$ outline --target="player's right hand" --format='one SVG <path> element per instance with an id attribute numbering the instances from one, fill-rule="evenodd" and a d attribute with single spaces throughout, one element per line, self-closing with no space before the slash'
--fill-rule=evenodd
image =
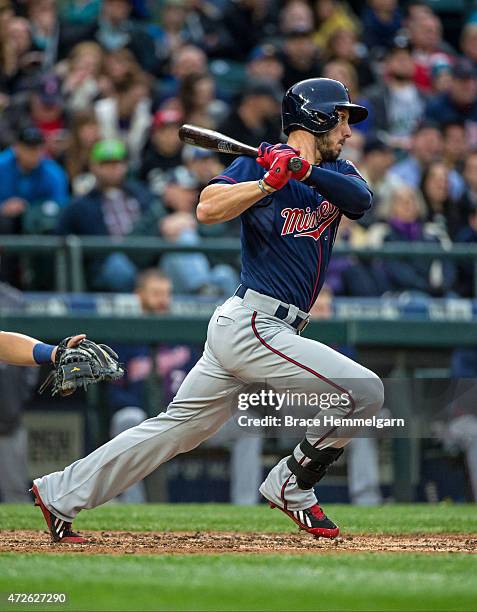
<path id="1" fill-rule="evenodd" d="M 286 144 L 281 143 L 273 145 L 266 142 L 262 142 L 258 148 L 258 155 L 256 159 L 257 163 L 263 167 L 267 170 L 269 169 L 272 163 L 276 153 L 280 151 L 292 151 L 294 154 L 294 156 L 299 156 L 300 151 Z"/>
<path id="2" fill-rule="evenodd" d="M 275 152 L 269 169 L 263 178 L 264 182 L 269 186 L 276 190 L 283 188 L 293 176 L 292 172 L 289 170 L 288 166 L 289 160 L 297 156 L 295 150 L 287 149 L 289 150 L 280 150 Z"/>

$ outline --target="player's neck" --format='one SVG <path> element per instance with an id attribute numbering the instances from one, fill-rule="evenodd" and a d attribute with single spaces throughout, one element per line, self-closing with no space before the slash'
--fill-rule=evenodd
<path id="1" fill-rule="evenodd" d="M 288 139 L 287 144 L 299 150 L 300 150 L 300 155 L 309 162 L 313 164 L 320 163 L 316 158 L 316 148 L 314 135 L 304 130 L 294 130 L 290 135 Z"/>

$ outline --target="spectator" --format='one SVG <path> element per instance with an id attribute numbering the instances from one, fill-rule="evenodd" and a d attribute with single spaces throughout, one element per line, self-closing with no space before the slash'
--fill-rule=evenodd
<path id="1" fill-rule="evenodd" d="M 298 29 L 286 31 L 281 58 L 284 68 L 284 74 L 282 80 L 283 88 L 287 89 L 297 82 L 305 79 L 312 78 L 321 72 L 321 69 L 318 57 L 318 49 L 314 41 L 312 29 Z"/>
<path id="2" fill-rule="evenodd" d="M 165 0 L 162 5 L 160 16 L 160 25 L 155 32 L 156 46 L 158 50 L 158 56 L 161 62 L 167 61 L 186 43 L 189 37 L 186 28 L 186 19 L 188 12 L 187 2 L 184 0 Z"/>
<path id="3" fill-rule="evenodd" d="M 112 96 L 98 100 L 95 105 L 95 110 L 100 127 L 102 138 L 123 140 L 127 145 L 130 157 L 130 164 L 132 171 L 138 170 L 140 163 L 140 155 L 147 139 L 148 132 L 151 122 L 151 90 L 149 77 L 146 73 L 140 72 L 132 77 L 130 81 L 121 88 Z"/>
<path id="4" fill-rule="evenodd" d="M 162 201 L 164 209 L 159 221 L 160 233 L 163 238 L 169 242 L 187 245 L 197 245 L 200 241 L 199 228 L 195 213 L 198 197 L 198 181 L 185 167 L 180 166 L 171 173 L 166 181 L 162 195 Z M 238 274 L 230 265 L 221 264 L 211 267 L 207 258 L 204 254 L 194 252 L 186 254 L 166 254 L 162 256 L 161 267 L 172 280 L 175 292 L 187 294 L 206 294 L 226 296 L 231 295 L 239 284 Z"/>
<path id="5" fill-rule="evenodd" d="M 429 100 L 426 110 L 426 117 L 430 120 L 442 125 L 452 122 L 465 122 L 466 130 L 469 141 L 469 145 L 473 147 L 477 144 L 477 71 L 469 60 L 464 59 L 459 61 L 454 65 L 450 89 L 448 93 L 440 94 Z"/>
<path id="6" fill-rule="evenodd" d="M 461 36 L 460 43 L 461 50 L 465 57 L 471 61 L 477 69 L 477 23 L 471 22 L 466 24 L 462 30 Z"/>
<path id="7" fill-rule="evenodd" d="M 155 54 L 155 48 L 153 39 L 145 30 L 131 19 L 132 0 L 103 0 L 100 18 L 89 25 L 82 33 L 82 40 L 95 40 L 107 51 L 114 51 L 125 48 L 130 50 L 143 70 L 154 74 L 157 69 L 157 58 Z"/>
<path id="8" fill-rule="evenodd" d="M 318 28 L 315 35 L 315 41 L 320 49 L 325 49 L 328 45 L 329 39 L 337 29 L 343 29 L 349 30 L 355 32 L 359 31 L 359 23 L 355 16 L 349 10 L 346 3 L 335 0 L 315 0 L 314 4 L 316 17 L 318 24 Z"/>
<path id="9" fill-rule="evenodd" d="M 220 163 L 216 153 L 210 150 L 204 149 L 190 145 L 185 145 L 182 154 L 182 160 L 185 166 L 198 182 L 200 191 L 206 187 L 213 178 L 221 174 L 223 167 Z"/>
<path id="10" fill-rule="evenodd" d="M 454 52 L 450 46 L 443 41 L 442 36 L 442 25 L 440 19 L 426 8 L 422 8 L 419 4 L 419 9 L 412 12 L 408 21 L 408 27 L 411 45 L 416 66 L 415 70 L 414 79 L 419 89 L 425 93 L 430 93 L 432 86 L 432 81 L 431 76 L 433 66 L 444 59 L 451 63 Z"/>
<path id="11" fill-rule="evenodd" d="M 181 151 L 182 153 L 182 144 L 178 136 L 178 129 L 183 122 L 183 114 L 177 110 L 169 109 L 171 110 L 158 110 L 154 116 L 149 139 L 142 154 L 142 158 L 139 176 L 142 181 L 147 181 L 152 192 L 157 193 L 162 193 L 166 172 L 182 164 Z"/>
<path id="12" fill-rule="evenodd" d="M 458 203 L 457 208 L 459 212 L 460 220 L 460 225 L 459 229 L 463 230 L 467 223 L 469 216 L 477 207 L 477 151 L 472 151 L 466 158 L 463 170 L 463 177 L 465 181 L 465 188 L 462 196 Z"/>
<path id="13" fill-rule="evenodd" d="M 388 196 L 389 191 L 402 181 L 388 172 L 393 164 L 395 157 L 392 148 L 383 141 L 378 139 L 369 139 L 364 146 L 364 156 L 360 166 L 360 174 L 364 177 L 373 193 L 373 208 L 366 212 L 360 223 L 369 226 L 373 221 L 381 219 L 385 216 L 381 206 Z"/>
<path id="14" fill-rule="evenodd" d="M 92 104 L 102 93 L 101 84 L 101 78 L 103 59 L 103 52 L 100 46 L 94 42 L 87 41 L 77 45 L 72 49 L 65 67 L 66 73 L 63 82 L 62 90 L 67 108 L 72 112 L 88 110 Z"/>
<path id="15" fill-rule="evenodd" d="M 368 106 L 368 101 L 360 93 L 359 89 L 357 72 L 353 64 L 345 60 L 337 59 L 328 62 L 324 65 L 322 73 L 323 77 L 329 78 L 340 81 L 348 88 L 351 100 L 355 103 Z M 356 126 L 350 139 L 344 144 L 352 144 L 348 141 L 356 141 L 358 137 L 368 133 L 370 127 L 368 117 Z M 359 161 L 357 158 L 352 160 L 355 163 Z M 346 158 L 346 155 L 342 151 L 342 157 Z"/>
<path id="16" fill-rule="evenodd" d="M 347 296 L 361 296 L 372 297 L 381 295 L 389 288 L 381 269 L 373 264 L 367 265 L 356 256 L 352 255 L 335 256 L 330 261 L 327 272 L 327 286 L 334 295 Z M 359 224 L 353 223 L 347 217 L 343 215 L 338 231 L 336 244 L 344 244 L 354 248 L 365 246 L 367 241 L 366 232 Z"/>
<path id="17" fill-rule="evenodd" d="M 15 74 L 17 69 L 17 60 L 14 46 L 11 43 L 11 39 L 9 35 L 10 27 L 14 15 L 10 0 L 0 0 L 0 87 L 2 91 L 9 91 L 9 82 Z"/>
<path id="18" fill-rule="evenodd" d="M 3 42 L 10 48 L 9 55 L 10 59 L 14 58 L 14 69 L 10 63 L 10 72 L 3 70 L 4 75 L 0 81 L 0 90 L 4 90 L 8 93 L 13 95 L 25 88 L 34 78 L 37 73 L 41 70 L 41 54 L 32 49 L 32 40 L 29 21 L 22 17 L 13 17 L 8 24 L 8 30 Z"/>
<path id="19" fill-rule="evenodd" d="M 70 142 L 65 157 L 65 165 L 69 178 L 71 187 L 71 191 L 74 196 L 84 195 L 94 187 L 95 180 L 94 176 L 90 171 L 90 161 L 92 148 L 100 139 L 100 128 L 94 111 L 84 111 L 73 114 L 72 121 Z"/>
<path id="20" fill-rule="evenodd" d="M 456 285 L 456 289 L 461 297 L 470 298 L 475 298 L 475 262 L 468 260 L 459 263 Z M 472 245 L 477 244 L 477 200 L 468 203 L 467 218 L 467 224 L 460 229 L 455 238 L 455 242 Z M 473 177 L 474 185 L 476 182 L 475 178 L 476 176 L 475 171 L 477 164 L 477 153 L 474 152 L 472 164 L 474 172 Z M 475 351 L 473 351 L 473 359 L 476 357 Z M 469 163 L 469 171 L 471 166 Z"/>
<path id="21" fill-rule="evenodd" d="M 367 0 L 367 5 L 364 10 L 362 15 L 363 35 L 363 41 L 369 49 L 374 51 L 387 48 L 391 45 L 394 38 L 401 27 L 401 14 L 397 0 Z"/>
<path id="22" fill-rule="evenodd" d="M 312 31 L 314 28 L 314 17 L 313 12 L 309 4 L 302 0 L 293 0 L 290 2 L 286 3 L 280 13 L 280 31 L 282 35 L 294 31 L 300 32 L 307 31 Z"/>
<path id="23" fill-rule="evenodd" d="M 170 98 L 178 96 L 182 81 L 187 77 L 191 75 L 202 75 L 208 73 L 207 61 L 207 57 L 202 49 L 191 44 L 182 46 L 171 59 L 170 69 L 161 82 L 160 98 L 162 102 Z"/>
<path id="24" fill-rule="evenodd" d="M 435 125 L 431 123 L 421 123 L 413 134 L 409 156 L 396 164 L 391 168 L 391 172 L 396 175 L 406 183 L 414 188 L 418 187 L 422 177 L 422 173 L 426 167 L 432 162 L 440 158 L 442 151 L 442 137 L 439 131 Z"/>
<path id="25" fill-rule="evenodd" d="M 454 236 L 459 224 L 458 212 L 455 203 L 451 199 L 449 192 L 449 171 L 446 165 L 442 161 L 437 161 L 430 164 L 425 170 L 423 174 L 420 188 L 426 205 L 426 221 L 433 223 L 440 231 L 441 240 Z"/>
<path id="26" fill-rule="evenodd" d="M 183 79 L 180 89 L 179 97 L 186 122 L 214 129 L 219 122 L 226 116 L 228 108 L 224 102 L 216 98 L 215 85 L 213 77 L 209 74 L 201 75 L 189 75 Z"/>
<path id="27" fill-rule="evenodd" d="M 126 88 L 128 84 L 138 73 L 142 73 L 141 67 L 130 50 L 126 48 L 116 50 L 104 53 L 103 60 L 102 88 L 106 95 L 114 95 L 115 92 L 121 91 Z"/>
<path id="28" fill-rule="evenodd" d="M 271 17 L 268 13 L 268 3 L 258 0 L 239 0 L 226 3 L 216 38 L 209 38 L 207 48 L 208 56 L 241 61 L 250 54 L 253 48 L 262 43 L 266 36 L 266 33 L 273 34 L 275 29 Z"/>
<path id="29" fill-rule="evenodd" d="M 251 53 L 247 66 L 247 77 L 255 81 L 262 80 L 268 80 L 278 85 L 283 81 L 284 67 L 280 58 L 280 54 L 276 46 L 271 44 L 265 44 L 255 48 Z"/>
<path id="30" fill-rule="evenodd" d="M 443 160 L 447 167 L 456 171 L 461 174 L 463 170 L 465 161 L 468 155 L 469 150 L 466 133 L 465 126 L 461 120 L 457 122 L 453 122 L 443 125 L 442 131 L 443 139 Z"/>
<path id="31" fill-rule="evenodd" d="M 20 129 L 14 146 L 0 153 L 0 175 L 2 179 L 0 183 L 0 222 L 2 229 L 2 233 L 20 233 L 28 209 L 41 207 L 41 215 L 47 217 L 56 213 L 59 207 L 66 205 L 68 200 L 67 178 L 62 168 L 55 162 L 45 157 L 45 142 L 43 134 L 35 127 L 29 126 Z"/>
<path id="32" fill-rule="evenodd" d="M 369 86 L 376 80 L 370 66 L 370 62 L 367 56 L 366 51 L 358 41 L 357 34 L 354 32 L 343 28 L 336 30 L 329 39 L 328 45 L 324 54 L 327 60 L 343 60 L 352 64 L 357 74 L 359 87 L 361 88 Z"/>
<path id="33" fill-rule="evenodd" d="M 154 206 L 154 200 L 152 194 L 142 186 L 132 181 L 126 180 L 127 164 L 127 153 L 125 145 L 119 140 L 102 140 L 93 146 L 91 154 L 91 170 L 96 180 L 96 185 L 90 192 L 74 200 L 64 210 L 58 225 L 58 233 L 63 234 L 115 236 L 119 237 L 134 234 L 155 233 L 155 229 L 152 225 L 150 219 Z M 120 291 L 132 291 L 136 274 L 136 266 L 127 256 L 120 252 L 115 252 L 105 258 L 94 258 L 88 262 L 87 271 L 88 286 L 95 290 Z"/>
<path id="34" fill-rule="evenodd" d="M 413 132 L 419 124 L 424 114 L 424 99 L 414 83 L 413 78 L 415 66 L 414 61 L 409 48 L 395 40 L 386 52 L 383 69 L 383 79 L 375 85 L 365 91 L 364 95 L 368 102 L 371 117 L 370 122 L 370 130 L 375 136 L 386 139 L 390 146 L 400 149 L 408 150 L 410 146 Z"/>
<path id="35" fill-rule="evenodd" d="M 274 143 L 279 142 L 281 131 L 279 120 L 280 116 L 280 103 L 282 96 L 281 92 L 273 84 L 265 82 L 255 82 L 249 81 L 245 87 L 236 110 L 232 110 L 231 114 L 217 127 L 219 131 L 252 146 L 256 146 L 263 141 Z M 224 165 L 229 165 L 233 159 L 228 155 L 222 155 L 220 158 Z"/>
<path id="36" fill-rule="evenodd" d="M 450 261 L 443 259 L 429 261 L 427 258 L 404 259 L 385 260 L 383 264 L 391 290 L 399 292 L 406 291 L 413 291 L 437 297 L 447 296 L 451 291 L 455 278 L 455 268 Z M 389 195 L 389 215 L 387 223 L 387 232 L 384 242 L 423 242 L 434 243 L 439 242 L 438 236 L 439 232 L 430 224 L 424 224 L 426 212 L 424 203 L 416 190 L 406 185 L 402 185 L 395 188 Z"/>

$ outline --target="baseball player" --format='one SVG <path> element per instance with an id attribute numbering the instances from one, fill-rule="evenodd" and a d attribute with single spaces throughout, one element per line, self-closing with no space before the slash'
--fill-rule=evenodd
<path id="1" fill-rule="evenodd" d="M 284 96 L 282 111 L 283 130 L 288 137 L 287 145 L 261 144 L 257 160 L 240 156 L 202 191 L 197 211 L 199 222 L 213 224 L 241 217 L 242 263 L 241 284 L 234 295 L 215 311 L 210 321 L 203 355 L 185 379 L 167 410 L 116 437 L 89 455 L 60 471 L 34 480 L 33 490 L 55 541 L 65 541 L 62 530 L 71 531 L 71 523 L 79 511 L 103 504 L 174 456 L 190 450 L 217 431 L 231 415 L 230 404 L 246 384 L 265 381 L 294 390 L 310 390 L 348 394 L 349 402 L 336 408 L 337 414 L 367 416 L 377 413 L 383 404 L 383 384 L 372 372 L 330 348 L 300 335 L 308 321 L 308 314 L 322 286 L 341 215 L 357 220 L 371 206 L 372 194 L 353 164 L 338 159 L 345 140 L 351 136 L 350 125 L 366 119 L 367 109 L 351 103 L 346 87 L 338 81 L 318 78 L 296 83 Z M 259 490 L 272 507 L 278 507 L 303 529 L 317 536 L 332 538 L 339 534 L 339 528 L 326 516 L 319 505 L 313 489 L 350 440 L 334 427 L 325 431 L 309 428 L 300 444 L 271 470 Z M 301 170 L 293 174 L 287 167 L 290 159 L 301 155 Z"/>

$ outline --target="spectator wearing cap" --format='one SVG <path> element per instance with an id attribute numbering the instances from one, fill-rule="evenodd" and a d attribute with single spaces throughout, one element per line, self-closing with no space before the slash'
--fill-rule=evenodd
<path id="1" fill-rule="evenodd" d="M 238 105 L 218 127 L 219 131 L 254 147 L 261 142 L 279 142 L 281 133 L 280 118 L 280 106 L 283 92 L 271 83 L 249 81 L 245 87 Z M 231 156 L 221 155 L 220 159 L 225 165 L 229 165 L 232 160 Z"/>
<path id="2" fill-rule="evenodd" d="M 470 146 L 477 146 L 477 70 L 469 60 L 464 58 L 456 62 L 453 69 L 449 92 L 438 95 L 430 99 L 426 108 L 426 117 L 430 120 L 435 122 L 441 126 L 448 123 L 461 121 L 465 123 Z"/>
<path id="3" fill-rule="evenodd" d="M 363 220 L 367 226 L 375 220 L 383 217 L 381 206 L 387 195 L 392 188 L 402 181 L 389 172 L 395 160 L 395 155 L 393 149 L 384 141 L 377 138 L 369 138 L 364 145 L 363 159 L 359 167 L 360 173 L 364 177 L 373 193 L 373 208 L 365 214 Z"/>
<path id="4" fill-rule="evenodd" d="M 2 178 L 0 182 L 0 224 L 3 233 L 17 233 L 21 231 L 21 219 L 30 207 L 36 207 L 47 202 L 53 202 L 55 207 L 64 207 L 68 201 L 68 186 L 66 174 L 62 168 L 54 161 L 45 157 L 45 141 L 42 132 L 34 126 L 28 126 L 20 129 L 15 144 L 10 148 L 0 153 L 0 174 Z"/>
<path id="5" fill-rule="evenodd" d="M 368 0 L 362 14 L 362 21 L 363 31 L 362 38 L 368 49 L 373 50 L 384 49 L 390 46 L 394 37 L 401 27 L 401 14 L 397 0 Z"/>
<path id="6" fill-rule="evenodd" d="M 129 161 L 132 171 L 139 169 L 141 152 L 145 144 L 151 122 L 151 108 L 152 104 L 151 95 L 151 81 L 149 75 L 141 71 L 133 76 L 123 87 L 115 92 L 112 96 L 98 100 L 94 106 L 98 121 L 101 127 L 101 134 L 103 139 L 117 139 L 125 142 L 129 153 Z"/>
<path id="7" fill-rule="evenodd" d="M 127 167 L 127 151 L 124 143 L 118 140 L 101 140 L 93 146 L 91 154 L 91 169 L 96 181 L 95 187 L 85 195 L 74 200 L 64 209 L 58 224 L 58 234 L 94 235 L 120 237 L 136 234 L 155 233 L 151 218 L 155 204 L 152 194 L 140 184 L 126 179 Z M 104 258 L 92 258 L 87 263 L 87 277 L 88 287 L 95 290 L 132 291 L 137 270 L 135 265 L 124 253 L 116 252 Z"/>
<path id="8" fill-rule="evenodd" d="M 443 141 L 441 133 L 436 124 L 429 122 L 424 122 L 417 127 L 412 137 L 409 155 L 397 163 L 389 171 L 403 182 L 416 189 L 419 188 L 425 169 L 434 161 L 441 159 L 443 151 Z M 462 177 L 456 170 L 452 169 L 449 173 L 449 188 L 452 200 L 456 200 L 460 198 L 462 194 L 464 186 Z"/>
<path id="9" fill-rule="evenodd" d="M 155 193 L 160 193 L 165 179 L 164 173 L 182 164 L 181 154 L 182 150 L 182 144 L 178 136 L 178 130 L 183 121 L 183 116 L 181 112 L 175 109 L 165 109 L 156 111 L 154 116 L 149 138 L 141 156 L 141 164 L 139 172 L 139 178 L 148 183 L 151 190 Z"/>
<path id="10" fill-rule="evenodd" d="M 396 38 L 386 52 L 383 68 L 383 79 L 362 93 L 367 100 L 370 112 L 370 131 L 377 137 L 388 137 L 389 144 L 395 148 L 408 150 L 411 142 L 413 132 L 421 121 L 424 114 L 425 106 L 424 98 L 413 81 L 415 63 L 406 39 Z"/>
<path id="11" fill-rule="evenodd" d="M 281 58 L 284 68 L 284 74 L 282 80 L 283 88 L 287 89 L 297 82 L 305 79 L 312 78 L 321 73 L 321 67 L 319 59 L 318 48 L 314 40 L 312 28 L 298 28 L 286 31 L 283 45 Z"/>
<path id="12" fill-rule="evenodd" d="M 84 28 L 81 34 L 81 40 L 96 40 L 107 52 L 127 48 L 132 52 L 144 71 L 151 73 L 156 73 L 158 62 L 155 52 L 155 47 L 153 39 L 145 29 L 131 18 L 133 0 L 103 0 L 100 17 Z"/>
<path id="13" fill-rule="evenodd" d="M 268 80 L 280 85 L 283 78 L 284 68 L 278 48 L 272 44 L 264 44 L 253 49 L 249 56 L 247 66 L 247 77 L 256 80 Z"/>
<path id="14" fill-rule="evenodd" d="M 61 84 L 59 79 L 54 73 L 48 73 L 40 79 L 38 85 L 32 94 L 30 104 L 31 114 L 31 118 L 35 125 L 41 130 L 45 137 L 47 150 L 50 156 L 56 159 L 60 160 L 66 149 L 68 142 L 68 134 L 67 130 L 64 106 L 64 99 L 61 90 Z"/>

